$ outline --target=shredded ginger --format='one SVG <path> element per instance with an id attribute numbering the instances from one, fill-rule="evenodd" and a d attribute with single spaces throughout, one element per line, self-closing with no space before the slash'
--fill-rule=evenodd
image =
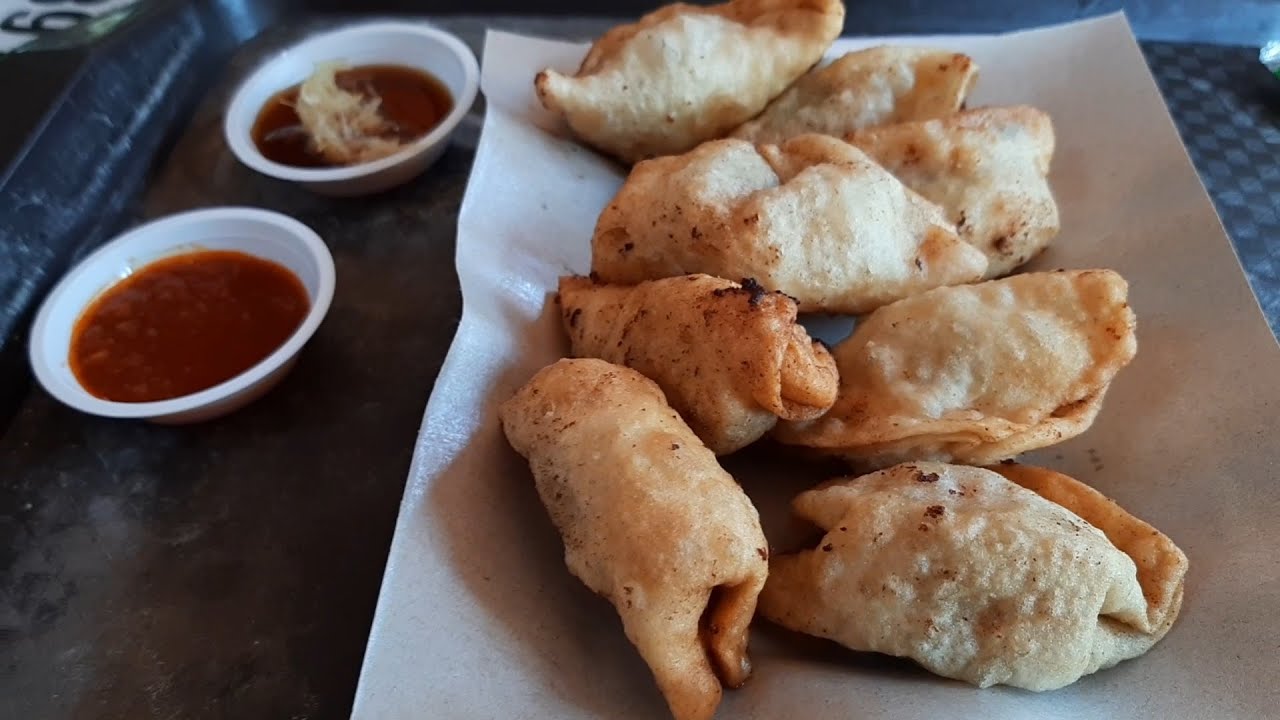
<path id="1" fill-rule="evenodd" d="M 395 125 L 380 113 L 380 100 L 377 96 L 367 97 L 338 87 L 336 75 L 346 67 L 338 62 L 319 63 L 312 75 L 300 86 L 295 108 L 297 115 L 310 137 L 313 149 L 331 162 L 346 165 L 373 161 L 395 153 L 402 147 L 400 140 L 394 136 Z"/>

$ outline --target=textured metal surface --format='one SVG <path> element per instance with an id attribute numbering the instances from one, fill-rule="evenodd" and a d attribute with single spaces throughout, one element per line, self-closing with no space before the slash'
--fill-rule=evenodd
<path id="1" fill-rule="evenodd" d="M 114 197 L 129 217 L 223 203 L 247 203 L 291 213 L 319 230 L 335 254 L 339 282 L 333 309 L 291 378 L 256 405 L 216 423 L 188 428 L 165 428 L 85 417 L 60 406 L 36 388 L 24 393 L 19 411 L 0 441 L 0 717 L 276 717 L 327 718 L 347 715 L 419 417 L 456 325 L 460 305 L 453 265 L 454 228 L 479 123 L 474 112 L 456 143 L 430 175 L 383 197 L 328 202 L 242 169 L 223 147 L 216 125 L 231 82 L 267 52 L 330 20 L 273 29 L 239 54 L 151 179 L 147 195 Z M 1198 68 L 1172 70 L 1180 46 L 1145 45 L 1200 167 L 1260 293 L 1280 294 L 1267 237 L 1276 237 L 1249 209 L 1267 195 L 1274 224 L 1277 181 L 1273 160 L 1252 163 L 1253 174 L 1226 151 L 1260 147 L 1274 159 L 1276 117 L 1258 109 L 1275 87 L 1256 87 L 1259 96 L 1237 95 L 1239 50 L 1196 49 Z M 478 50 L 485 24 L 532 33 L 584 38 L 597 32 L 602 23 L 469 18 L 443 22 Z M 1214 104 L 1239 136 L 1229 144 L 1197 149 L 1196 136 L 1221 133 L 1219 119 L 1184 117 Z M 1243 108 L 1254 124 L 1242 127 L 1232 108 Z"/>
<path id="2" fill-rule="evenodd" d="M 1195 44 L 1144 43 L 1143 50 L 1191 156 L 1231 238 L 1248 277 L 1274 333 L 1280 334 L 1280 79 L 1274 78 L 1256 60 L 1256 50 Z"/>
<path id="3" fill-rule="evenodd" d="M 222 109 L 234 84 L 264 55 L 308 28 L 300 26 L 275 34 L 238 55 L 218 87 L 208 94 L 137 205 L 140 216 L 151 217 L 198 206 L 246 204 L 287 212 L 317 230 L 334 255 L 338 280 L 333 306 L 290 377 L 257 404 L 220 421 L 182 429 L 80 416 L 33 388 L 0 442 L 0 718 L 341 717 L 350 705 L 420 414 L 459 318 L 460 298 L 452 261 L 456 216 L 469 169 L 478 116 L 426 177 L 378 197 L 332 201 L 241 167 L 226 147 L 221 134 Z"/>

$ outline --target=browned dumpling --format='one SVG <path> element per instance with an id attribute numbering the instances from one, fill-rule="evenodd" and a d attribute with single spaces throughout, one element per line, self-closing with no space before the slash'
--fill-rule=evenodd
<path id="1" fill-rule="evenodd" d="M 595 357 L 634 368 L 660 385 L 672 405 L 704 443 L 717 454 L 731 453 L 759 439 L 782 418 L 797 420 L 816 418 L 829 409 L 835 398 L 838 381 L 834 359 L 796 323 L 796 301 L 778 292 L 768 292 L 749 279 L 743 285 L 704 274 L 644 282 L 634 286 L 605 285 L 579 276 L 560 280 L 559 299 L 563 321 L 575 357 Z"/>
<path id="2" fill-rule="evenodd" d="M 1136 354 L 1135 318 L 1127 303 L 1127 282 L 1110 269 L 1023 274 L 977 284 L 938 289 L 886 306 L 865 318 L 852 335 L 833 349 L 840 375 L 840 393 L 830 412 L 816 421 L 779 424 L 774 435 L 784 443 L 810 447 L 854 461 L 861 467 L 881 467 L 905 460 L 930 459 L 985 465 L 1079 435 L 1093 423 L 1112 379 Z"/>
<path id="3" fill-rule="evenodd" d="M 613 28 L 594 44 L 574 77 L 551 70 L 543 70 L 534 80 L 538 96 L 546 108 L 563 116 L 574 134 L 589 144 L 630 164 L 654 156 L 684 153 L 705 140 L 721 137 L 752 116 L 819 60 L 843 28 L 844 6 L 840 0 L 736 0 L 708 7 L 679 4 L 665 6 L 633 23 Z"/>
<path id="4" fill-rule="evenodd" d="M 742 140 L 713 140 L 684 155 L 659 158 L 638 164 L 598 219 L 592 242 L 592 268 L 605 282 L 625 284 L 695 273 L 731 278 L 752 277 L 767 289 L 781 291 L 797 299 L 802 312 L 862 313 L 934 287 L 977 280 L 985 273 L 987 261 L 982 253 L 960 239 L 940 208 L 909 189 L 855 147 L 828 135 L 802 135 L 779 145 L 754 146 Z"/>
<path id="5" fill-rule="evenodd" d="M 978 108 L 939 119 L 869 128 L 846 137 L 913 190 L 942 207 L 962 239 L 983 251 L 989 260 L 986 278 L 1002 276 L 1039 254 L 1056 236 L 1060 228 L 1058 209 L 1047 180 L 1055 142 L 1052 122 L 1047 114 L 1030 106 Z"/>
<path id="6" fill-rule="evenodd" d="M 767 570 L 767 547 L 756 511 L 745 494 L 665 400 L 659 386 L 636 371 L 595 359 L 561 360 L 541 370 L 500 409 L 502 425 L 511 446 L 528 459 L 540 497 L 564 542 L 566 566 L 588 587 L 609 600 L 620 615 L 626 635 L 647 662 L 676 720 L 703 720 L 713 717 L 724 685 L 738 687 L 749 677 L 748 629 Z"/>
<path id="7" fill-rule="evenodd" d="M 963 105 L 978 72 L 977 64 L 967 55 L 939 49 L 883 46 L 847 53 L 828 65 L 810 70 L 770 104 L 761 115 L 745 123 L 734 132 L 732 136 L 758 143 L 778 143 L 800 134 L 819 133 L 840 136 L 860 129 L 883 124 L 939 118 L 958 111 Z"/>
<path id="8" fill-rule="evenodd" d="M 1063 687 L 1085 675 L 1145 653 L 1169 631 L 1181 608 L 1187 558 L 1168 538 L 1079 481 L 1048 470 L 1016 466 L 987 469 L 923 462 L 904 464 L 858 478 L 839 479 L 795 498 L 794 510 L 826 532 L 815 548 L 774 557 L 760 602 L 761 614 L 784 627 L 833 640 L 851 648 L 911 658 L 932 672 L 984 687 L 1001 683 L 1038 691 Z"/>

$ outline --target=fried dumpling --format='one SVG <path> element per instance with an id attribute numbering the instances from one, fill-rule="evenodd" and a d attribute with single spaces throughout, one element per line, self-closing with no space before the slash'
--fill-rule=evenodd
<path id="1" fill-rule="evenodd" d="M 537 75 L 534 86 L 544 107 L 564 117 L 574 134 L 591 145 L 628 163 L 655 156 L 684 153 L 705 140 L 721 137 L 761 111 L 767 103 L 819 60 L 843 28 L 844 6 L 840 0 L 737 0 L 708 8 L 679 3 L 658 9 L 635 23 L 613 28 L 594 43 L 575 76 L 566 76 L 548 68 Z"/>
<path id="2" fill-rule="evenodd" d="M 1000 277 L 1039 254 L 1060 231 L 1059 212 L 1047 179 L 1056 140 L 1049 115 L 1030 106 L 978 108 L 940 119 L 876 127 L 851 134 L 846 137 L 913 190 L 942 207 L 962 239 L 983 251 L 989 259 L 987 277 Z"/>
<path id="3" fill-rule="evenodd" d="M 1181 608 L 1187 558 L 1168 538 L 1075 479 L 1036 468 L 1010 469 L 1010 479 L 981 468 L 922 462 L 903 464 L 864 477 L 840 479 L 798 496 L 792 507 L 826 533 L 815 548 L 774 557 L 759 608 L 767 619 L 793 630 L 827 638 L 853 649 L 911 658 L 933 673 L 985 687 L 1001 684 L 1039 691 L 1063 687 L 1086 675 L 1144 654 L 1169 631 Z"/>
<path id="4" fill-rule="evenodd" d="M 633 368 L 658 383 L 670 403 L 705 444 L 718 455 L 733 452 L 759 439 L 781 419 L 814 419 L 829 409 L 835 398 L 838 381 L 834 360 L 823 346 L 810 338 L 803 326 L 796 323 L 796 302 L 781 293 L 767 292 L 749 278 L 742 284 L 705 275 L 692 275 L 621 286 L 600 284 L 582 276 L 561 278 L 558 300 L 573 356 L 599 358 Z"/>
<path id="5" fill-rule="evenodd" d="M 986 270 L 986 256 L 959 239 L 939 207 L 915 194 L 855 147 L 828 135 L 801 135 L 778 146 L 756 146 L 741 140 L 728 139 L 706 143 L 684 155 L 659 158 L 639 163 L 597 221 L 592 243 L 592 269 L 605 282 L 626 284 L 693 273 L 733 278 L 753 277 L 767 289 L 781 291 L 797 299 L 802 312 L 861 313 L 930 288 L 978 280 Z"/>
<path id="6" fill-rule="evenodd" d="M 767 107 L 761 115 L 745 123 L 734 132 L 732 136 L 758 143 L 776 143 L 803 133 L 821 133 L 839 136 L 862 128 L 888 123 L 938 118 L 955 112 L 962 107 L 978 72 L 978 66 L 968 55 L 943 50 L 890 46 L 882 46 L 848 53 L 826 66 L 810 70 Z"/>
<path id="7" fill-rule="evenodd" d="M 1134 517 L 1115 503 L 1091 487 L 1068 476 L 1048 469 L 1014 463 L 1003 463 L 989 468 L 1015 483 L 1078 515 L 1103 532 L 1114 546 L 1132 559 L 1136 566 L 1137 577 L 1148 603 L 1146 622 L 1136 624 L 1143 633 L 1132 638 L 1144 651 L 1164 635 L 1177 617 L 1182 602 L 1183 588 L 1188 562 L 1184 554 L 1164 535 L 1148 524 Z"/>
<path id="8" fill-rule="evenodd" d="M 610 600 L 621 617 L 625 633 L 647 662 L 676 720 L 704 720 L 713 716 L 721 696 L 721 683 L 736 688 L 749 677 L 748 629 L 767 570 L 767 546 L 756 510 L 741 489 L 668 404 L 658 386 L 634 370 L 595 359 L 561 360 L 541 370 L 499 410 L 503 428 L 512 446 L 529 461 L 539 495 L 563 540 L 568 569 L 592 590 Z"/>
<path id="9" fill-rule="evenodd" d="M 1024 274 L 972 285 L 938 289 L 886 306 L 865 318 L 852 335 L 834 349 L 842 387 L 831 411 L 817 421 L 779 424 L 774 435 L 784 443 L 807 446 L 851 460 L 861 467 L 883 467 L 903 460 L 924 459 L 987 464 L 1079 435 L 1093 423 L 1111 380 L 1136 354 L 1135 318 L 1127 303 L 1127 282 L 1111 270 L 1082 270 Z"/>

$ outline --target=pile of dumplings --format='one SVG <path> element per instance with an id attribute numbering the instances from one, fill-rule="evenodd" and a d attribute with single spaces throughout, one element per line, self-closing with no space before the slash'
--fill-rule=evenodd
<path id="1" fill-rule="evenodd" d="M 1034 107 L 964 107 L 979 68 L 969 56 L 941 50 L 883 47 L 856 52 L 817 66 L 844 24 L 840 0 L 737 0 L 715 7 L 671 5 L 599 38 L 574 77 L 543 70 L 534 80 L 538 96 L 581 141 L 631 166 L 625 184 L 599 216 L 592 238 L 592 275 L 562 278 L 556 298 L 573 357 L 545 367 L 500 408 L 509 443 L 528 460 L 540 498 L 563 539 L 569 572 L 612 603 L 677 720 L 713 717 L 724 687 L 738 687 L 749 677 L 748 632 L 754 616 L 855 649 L 909 658 L 933 673 L 978 685 L 1050 690 L 1147 651 L 1169 631 L 1181 607 L 1187 559 L 1170 539 L 1075 478 L 1013 462 L 1014 456 L 1081 435 L 1099 414 L 1109 385 L 1138 349 L 1125 279 L 1106 268 L 1008 274 L 1047 247 L 1060 226 L 1047 178 L 1055 140 L 1050 118 Z M 777 452 L 840 459 L 850 471 L 794 498 L 794 511 L 824 533 L 812 548 L 774 555 L 752 502 L 717 460 L 766 437 Z M 858 315 L 856 330 L 832 349 L 813 339 L 798 321 L 799 313 Z"/>

